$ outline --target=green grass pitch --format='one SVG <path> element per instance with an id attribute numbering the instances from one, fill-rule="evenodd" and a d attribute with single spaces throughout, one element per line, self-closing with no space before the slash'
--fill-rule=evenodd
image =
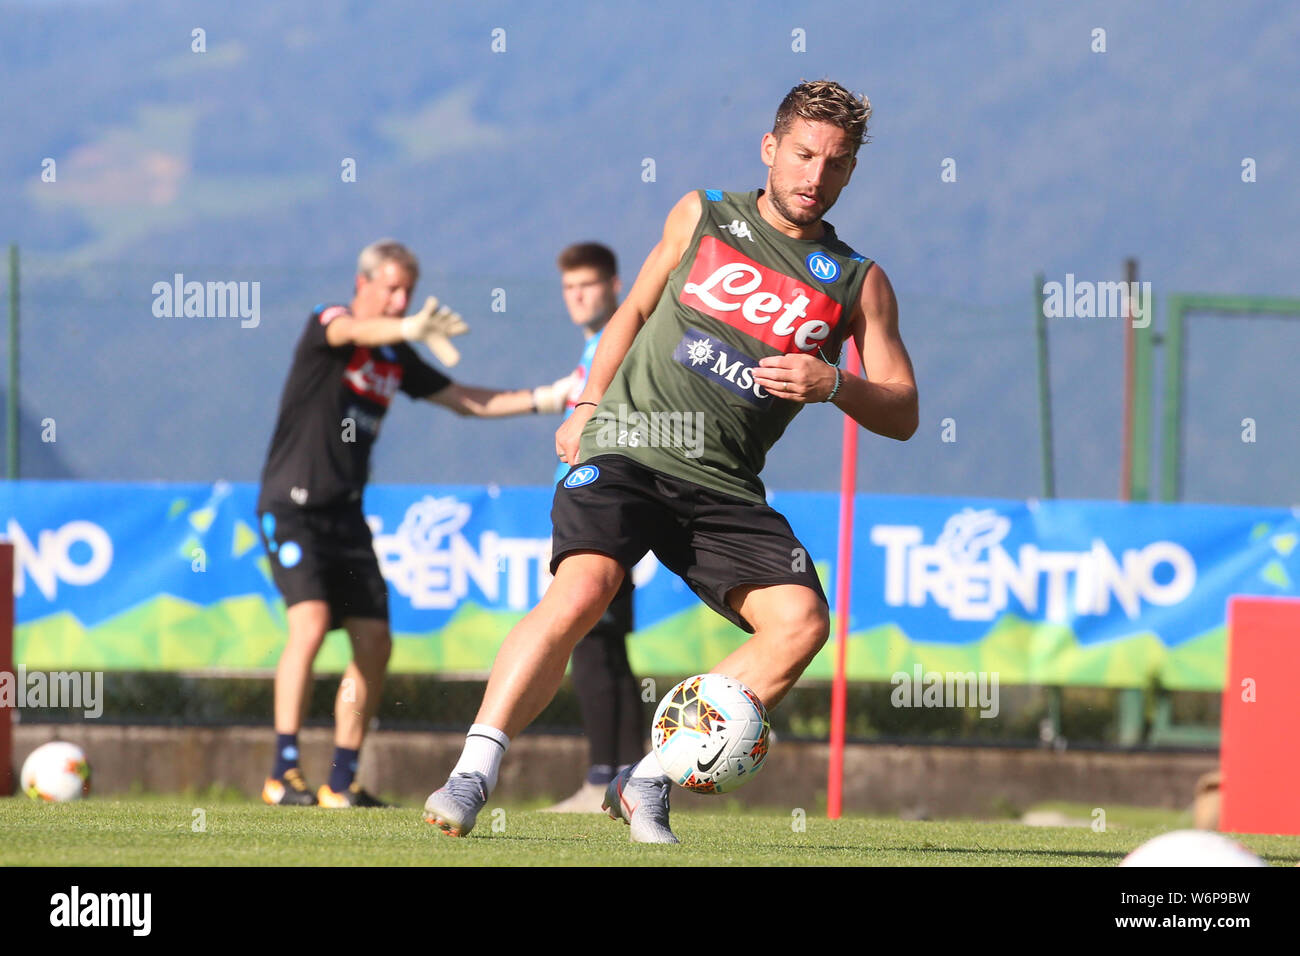
<path id="1" fill-rule="evenodd" d="M 1176 815 L 1155 811 L 1111 812 L 1104 833 L 1085 827 L 1032 827 L 1009 821 L 902 821 L 897 819 L 856 817 L 833 822 L 811 813 L 801 822 L 795 814 L 774 812 L 674 813 L 673 824 L 682 846 L 630 845 L 626 826 L 598 815 L 548 814 L 534 810 L 488 807 L 471 837 L 451 840 L 421 821 L 418 808 L 343 811 L 314 808 L 271 808 L 242 801 L 196 798 L 95 799 L 64 805 L 40 805 L 18 797 L 0 800 L 0 864 L 75 866 L 262 866 L 553 866 L 558 865 L 821 866 L 1113 866 L 1138 845 L 1163 831 L 1187 825 Z M 1300 837 L 1245 835 L 1239 840 L 1273 865 L 1294 866 L 1300 859 Z"/>

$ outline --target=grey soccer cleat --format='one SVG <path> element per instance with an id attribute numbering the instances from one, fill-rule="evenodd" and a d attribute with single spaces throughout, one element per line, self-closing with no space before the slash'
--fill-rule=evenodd
<path id="1" fill-rule="evenodd" d="M 676 844 L 680 843 L 669 827 L 669 792 L 672 785 L 667 775 L 654 778 L 632 778 L 633 767 L 628 767 L 618 774 L 608 785 L 602 807 L 613 820 L 621 819 L 630 825 L 631 842 Z"/>
<path id="2" fill-rule="evenodd" d="M 473 827 L 478 813 L 486 803 L 487 797 L 486 776 L 477 772 L 453 774 L 444 786 L 430 795 L 426 801 L 423 812 L 423 818 L 426 822 L 436 826 L 446 835 L 456 837 L 467 836 Z"/>

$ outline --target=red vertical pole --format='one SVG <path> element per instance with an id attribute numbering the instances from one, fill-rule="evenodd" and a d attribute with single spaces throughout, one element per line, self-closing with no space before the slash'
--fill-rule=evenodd
<path id="1" fill-rule="evenodd" d="M 0 673 L 15 674 L 13 663 L 13 628 L 14 618 L 13 595 L 13 544 L 0 542 Z M 0 796 L 7 796 L 13 793 L 12 708 L 0 705 Z"/>
<path id="2" fill-rule="evenodd" d="M 858 423 L 845 414 L 843 426 L 840 515 L 836 570 L 836 657 L 832 687 L 827 811 L 829 819 L 838 819 L 842 813 L 844 752 L 847 698 L 846 659 L 850 603 L 850 590 L 852 570 L 852 534 L 856 470 Z M 861 366 L 851 339 L 847 348 L 847 372 L 852 375 L 861 375 Z"/>

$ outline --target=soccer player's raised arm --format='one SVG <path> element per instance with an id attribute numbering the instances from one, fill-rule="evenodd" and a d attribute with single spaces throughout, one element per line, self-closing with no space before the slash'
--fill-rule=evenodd
<path id="1" fill-rule="evenodd" d="M 556 451 L 562 461 L 575 463 L 582 429 L 595 409 L 590 403 L 598 403 L 612 380 L 640 329 L 657 306 L 672 271 L 677 266 L 691 241 L 702 212 L 698 193 L 690 192 L 677 202 L 666 219 L 662 237 L 648 255 L 628 295 L 611 318 L 601 337 L 584 390 L 573 413 L 556 433 Z"/>
<path id="2" fill-rule="evenodd" d="M 326 327 L 326 339 L 329 345 L 336 348 L 344 345 L 375 346 L 395 344 L 405 340 L 402 331 L 402 318 L 380 317 L 358 317 L 346 314 L 332 319 Z"/>
<path id="3" fill-rule="evenodd" d="M 446 408 L 461 416 L 484 417 L 501 417 L 524 414 L 538 411 L 533 389 L 503 390 L 453 383 L 427 397 L 429 401 Z"/>
<path id="4" fill-rule="evenodd" d="M 818 357 L 805 354 L 791 354 L 763 357 L 753 379 L 775 397 L 805 403 L 833 402 L 862 426 L 886 437 L 904 441 L 913 436 L 918 424 L 917 390 L 911 362 L 899 333 L 898 306 L 889 280 L 879 265 L 873 265 L 863 282 L 862 292 L 850 318 L 852 344 L 861 354 L 865 378 L 828 365 Z"/>
<path id="5" fill-rule="evenodd" d="M 842 372 L 842 384 L 834 403 L 864 427 L 884 436 L 904 441 L 910 438 L 918 427 L 918 394 L 912 364 L 899 332 L 898 305 L 888 278 L 878 265 L 873 265 L 866 276 L 852 324 L 853 341 L 861 356 L 865 379 Z"/>
<path id="6" fill-rule="evenodd" d="M 469 329 L 460 315 L 430 295 L 420 311 L 405 317 L 358 317 L 347 314 L 333 319 L 326 328 L 326 342 L 335 347 L 350 344 L 360 346 L 380 346 L 406 342 L 424 341 L 445 365 L 453 366 L 459 362 L 459 352 L 449 343 L 449 338 L 466 333 Z"/>
<path id="7" fill-rule="evenodd" d="M 530 413 L 552 414 L 562 412 L 566 404 L 566 399 L 573 387 L 575 376 L 571 374 L 551 384 L 518 390 L 501 390 L 453 383 L 427 397 L 429 401 L 449 409 L 461 416 L 498 417 Z"/>

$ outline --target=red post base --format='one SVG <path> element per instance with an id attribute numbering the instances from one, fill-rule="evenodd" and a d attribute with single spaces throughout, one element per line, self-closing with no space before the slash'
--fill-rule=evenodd
<path id="1" fill-rule="evenodd" d="M 1222 775 L 1220 829 L 1229 832 L 1275 834 L 1300 834 L 1300 697 L 1295 690 L 1300 680 L 1300 599 L 1233 597 L 1228 606 L 1228 675 L 1222 707 L 1221 764 Z"/>

